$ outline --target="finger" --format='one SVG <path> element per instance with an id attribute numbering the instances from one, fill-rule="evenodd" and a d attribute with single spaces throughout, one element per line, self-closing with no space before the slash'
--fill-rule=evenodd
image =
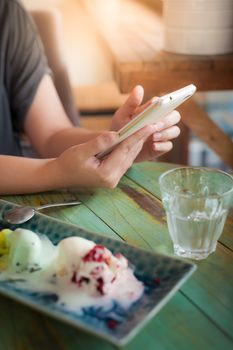
<path id="1" fill-rule="evenodd" d="M 173 147 L 173 145 L 171 141 L 167 141 L 165 142 L 156 142 L 152 144 L 152 148 L 155 153 L 157 153 L 154 155 L 158 156 L 165 153 L 170 152 Z"/>
<path id="2" fill-rule="evenodd" d="M 109 131 L 103 133 L 97 137 L 81 145 L 84 158 L 88 158 L 97 154 L 105 150 L 114 145 L 117 141 L 119 137 L 117 133 L 118 132 Z"/>
<path id="3" fill-rule="evenodd" d="M 121 114 L 121 118 L 125 118 L 128 117 L 134 113 L 135 108 L 137 108 L 142 102 L 144 94 L 144 90 L 142 86 L 138 85 L 134 87 L 125 103 L 118 109 L 117 114 Z"/>
<path id="4" fill-rule="evenodd" d="M 102 187 L 115 188 L 120 180 L 121 178 L 130 167 L 132 164 L 134 160 L 140 152 L 143 146 L 143 142 L 141 139 L 140 141 L 132 147 L 130 153 L 131 157 L 128 157 L 122 162 L 119 161 L 115 162 L 116 158 L 115 160 L 110 157 L 102 161 L 99 165 L 97 169 L 99 175 L 100 181 L 100 187 Z"/>
<path id="5" fill-rule="evenodd" d="M 124 141 L 121 143 L 117 151 L 120 153 L 121 152 L 125 153 L 127 155 L 131 148 L 135 146 L 138 142 L 142 140 L 144 143 L 148 138 L 148 137 L 152 135 L 156 129 L 156 127 L 152 124 L 153 125 L 148 125 L 139 130 L 135 133 L 129 137 Z"/>
<path id="6" fill-rule="evenodd" d="M 162 132 L 157 132 L 152 135 L 152 141 L 155 142 L 162 141 L 166 141 L 171 140 L 178 137 L 180 134 L 180 129 L 179 127 L 175 125 L 176 126 L 172 126 L 166 129 L 161 131 Z"/>
<path id="7" fill-rule="evenodd" d="M 124 175 L 127 170 L 131 167 L 135 160 L 138 156 L 142 149 L 144 144 L 143 140 L 139 140 L 130 150 L 130 154 L 129 152 L 128 155 L 124 157 L 124 159 L 121 164 L 121 165 L 117 170 L 117 175 L 119 179 Z"/>
<path id="8" fill-rule="evenodd" d="M 154 133 L 155 129 L 155 125 L 148 125 L 129 137 L 124 141 L 116 147 L 108 157 L 102 161 L 102 166 L 108 169 L 116 169 L 116 171 L 119 169 L 125 169 L 124 163 L 128 164 L 132 163 L 140 151 L 145 141 L 148 137 Z"/>
<path id="9" fill-rule="evenodd" d="M 175 110 L 173 111 L 164 117 L 154 125 L 158 126 L 157 127 L 157 131 L 162 131 L 160 130 L 166 129 L 176 124 L 180 121 L 181 117 L 180 113 L 177 111 Z"/>
<path id="10" fill-rule="evenodd" d="M 121 165 L 118 167 L 114 169 L 116 169 L 115 174 L 115 183 L 118 183 L 121 178 L 125 173 L 132 165 L 140 153 L 143 147 L 144 142 L 143 141 L 142 139 L 136 143 L 131 149 L 127 156 L 123 157 L 122 160 Z M 125 154 L 126 156 L 126 153 Z"/>
<path id="11" fill-rule="evenodd" d="M 153 134 L 155 127 L 151 125 L 149 125 L 140 130 L 136 133 L 128 138 L 124 141 L 106 158 L 102 161 L 99 167 L 99 172 L 102 178 L 107 180 L 111 187 L 115 187 L 119 180 L 130 167 L 141 151 L 145 141 L 149 136 Z"/>
<path id="12" fill-rule="evenodd" d="M 145 103 L 144 104 L 137 107 L 134 112 L 131 116 L 131 120 L 132 119 L 136 116 L 142 112 L 147 108 L 159 100 L 159 98 L 158 97 L 154 97 L 150 100 L 149 100 Z"/>
<path id="13" fill-rule="evenodd" d="M 144 142 L 142 150 L 134 161 L 139 162 L 152 159 L 155 157 L 155 153 L 152 147 L 153 143 L 152 137 L 154 136 L 152 135 L 145 141 L 147 142 Z"/>

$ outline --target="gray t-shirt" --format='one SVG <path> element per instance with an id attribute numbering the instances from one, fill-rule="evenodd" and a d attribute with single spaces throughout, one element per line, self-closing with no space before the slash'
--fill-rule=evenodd
<path id="1" fill-rule="evenodd" d="M 25 118 L 28 111 L 31 105 L 39 84 L 42 78 L 46 73 L 50 73 L 40 40 L 37 33 L 34 23 L 19 1 L 15 0 L 0 0 L 0 154 L 11 155 L 23 155 L 19 143 L 19 133 L 23 131 Z"/>

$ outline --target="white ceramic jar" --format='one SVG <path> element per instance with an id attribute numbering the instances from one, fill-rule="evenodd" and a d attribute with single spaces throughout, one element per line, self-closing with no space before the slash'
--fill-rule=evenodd
<path id="1" fill-rule="evenodd" d="M 164 49 L 171 52 L 186 54 L 221 54 L 233 52 L 233 0 L 163 0 L 164 35 Z"/>

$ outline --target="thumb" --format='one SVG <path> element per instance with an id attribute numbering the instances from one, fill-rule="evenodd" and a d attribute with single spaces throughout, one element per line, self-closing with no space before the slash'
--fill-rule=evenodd
<path id="1" fill-rule="evenodd" d="M 137 107 L 142 103 L 144 95 L 144 90 L 142 86 L 140 85 L 138 85 L 134 87 L 129 96 L 123 105 L 119 108 L 117 112 L 121 115 L 121 118 L 129 118 L 134 112 Z"/>
<path id="2" fill-rule="evenodd" d="M 104 151 L 114 145 L 117 141 L 119 137 L 117 132 L 112 131 L 108 131 L 101 134 L 97 137 L 91 140 L 84 144 L 83 143 L 84 152 L 84 156 L 88 158 L 94 156 L 99 153 Z"/>

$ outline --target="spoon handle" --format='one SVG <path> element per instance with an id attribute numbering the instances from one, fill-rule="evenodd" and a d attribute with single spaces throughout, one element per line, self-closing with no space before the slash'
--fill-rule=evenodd
<path id="1" fill-rule="evenodd" d="M 43 205 L 35 207 L 35 208 L 33 209 L 38 210 L 54 207 L 65 206 L 77 205 L 82 203 L 79 201 L 71 201 L 69 202 L 53 203 Z"/>

